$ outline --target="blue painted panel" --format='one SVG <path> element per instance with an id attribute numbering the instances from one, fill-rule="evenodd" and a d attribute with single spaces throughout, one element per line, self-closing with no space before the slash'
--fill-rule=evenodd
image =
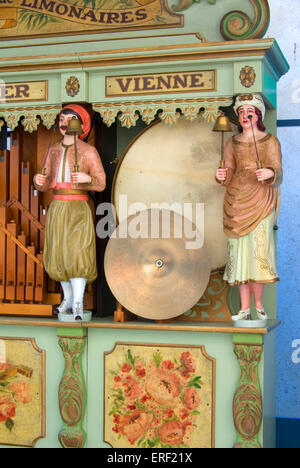
<path id="1" fill-rule="evenodd" d="M 281 418 L 277 418 L 276 423 L 276 429 L 277 433 L 276 438 L 276 448 L 300 448 L 300 419 Z"/>
<path id="2" fill-rule="evenodd" d="M 277 417 L 300 418 L 300 318 L 299 313 L 300 295 L 299 272 L 300 237 L 300 175 L 299 154 L 300 150 L 299 139 L 299 129 L 295 127 L 278 128 L 278 137 L 282 144 L 284 177 L 282 188 L 282 203 L 279 217 L 278 246 L 278 268 L 281 281 L 278 286 L 278 311 L 277 318 L 283 322 L 278 331 L 277 352 Z"/>

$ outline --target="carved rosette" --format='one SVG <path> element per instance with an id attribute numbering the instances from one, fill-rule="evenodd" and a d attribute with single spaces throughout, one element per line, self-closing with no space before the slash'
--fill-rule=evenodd
<path id="1" fill-rule="evenodd" d="M 254 68 L 250 66 L 245 66 L 240 72 L 240 79 L 241 83 L 244 87 L 249 88 L 255 83 L 256 75 Z"/>
<path id="2" fill-rule="evenodd" d="M 5 121 L 10 129 L 13 130 L 18 126 L 20 119 L 25 131 L 31 133 L 36 131 L 42 119 L 44 125 L 49 129 L 54 125 L 56 117 L 60 112 L 63 106 L 59 105 L 57 106 L 30 107 L 18 108 L 10 108 L 0 109 L 0 115 Z"/>
<path id="3" fill-rule="evenodd" d="M 174 125 L 182 114 L 187 120 L 191 121 L 195 119 L 199 113 L 206 122 L 213 123 L 219 115 L 219 106 L 229 106 L 233 103 L 231 98 L 212 98 L 210 99 L 197 99 L 161 101 L 150 101 L 122 103 L 94 104 L 92 109 L 99 112 L 104 122 L 107 126 L 111 126 L 118 116 L 122 126 L 128 128 L 135 126 L 140 114 L 143 121 L 148 125 L 158 116 L 166 125 Z"/>
<path id="4" fill-rule="evenodd" d="M 73 97 L 74 97 L 79 94 L 80 88 L 80 83 L 77 77 L 75 76 L 71 76 L 67 81 L 65 87 L 66 92 L 68 96 Z"/>
<path id="5" fill-rule="evenodd" d="M 234 448 L 261 448 L 258 438 L 259 431 L 261 426 L 263 409 L 261 392 L 259 383 L 258 372 L 258 367 L 262 354 L 262 345 L 236 344 L 234 350 L 236 356 L 238 360 L 241 370 L 240 383 L 233 400 L 233 416 L 235 428 L 237 432 L 237 441 Z"/>
<path id="6" fill-rule="evenodd" d="M 59 432 L 59 440 L 63 448 L 82 448 L 86 440 L 86 434 L 82 426 L 86 403 L 86 391 L 81 359 L 86 343 L 86 338 L 74 337 L 59 337 L 59 344 L 63 352 L 65 360 L 65 367 L 62 379 L 59 388 L 59 406 L 61 415 L 64 425 L 63 429 Z"/>

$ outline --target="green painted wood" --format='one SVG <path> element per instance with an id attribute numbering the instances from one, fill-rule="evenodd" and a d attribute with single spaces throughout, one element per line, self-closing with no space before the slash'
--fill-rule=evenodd
<path id="1" fill-rule="evenodd" d="M 81 376 L 84 375 L 86 398 L 86 410 L 81 426 L 87 436 L 85 448 L 103 448 L 108 446 L 103 442 L 104 371 L 104 353 L 112 350 L 117 342 L 184 345 L 204 345 L 208 355 L 216 359 L 216 407 L 215 446 L 219 448 L 231 448 L 236 442 L 236 434 L 232 412 L 233 397 L 238 387 L 241 369 L 234 353 L 234 346 L 239 342 L 245 346 L 258 345 L 264 341 L 263 352 L 259 366 L 258 373 L 263 401 L 264 411 L 262 424 L 259 434 L 259 443 L 263 446 L 272 446 L 275 432 L 275 422 L 274 403 L 275 399 L 274 370 L 274 352 L 276 331 L 272 328 L 264 337 L 259 333 L 222 333 L 220 325 L 216 326 L 215 332 L 174 331 L 165 329 L 159 330 L 152 329 L 146 330 L 125 329 L 122 324 L 118 324 L 117 328 L 105 328 L 61 327 L 57 321 L 57 328 L 50 322 L 51 326 L 44 325 L 26 326 L 17 324 L 27 320 L 32 323 L 30 319 L 15 320 L 15 325 L 4 325 L 0 319 L 1 329 L 1 336 L 12 337 L 34 337 L 38 346 L 46 351 L 46 438 L 38 441 L 37 448 L 57 448 L 61 447 L 58 439 L 58 435 L 62 428 L 62 421 L 59 409 L 58 392 L 62 376 L 64 372 L 65 360 L 58 342 L 58 336 L 67 340 L 67 357 L 71 346 L 78 345 L 78 340 L 88 339 L 88 345 L 81 354 L 82 368 Z M 84 383 L 79 384 L 84 387 Z"/>
<path id="2" fill-rule="evenodd" d="M 58 329 L 58 342 L 65 359 L 65 367 L 58 391 L 60 412 L 63 422 L 63 427 L 58 436 L 60 443 L 63 448 L 84 448 L 86 441 L 86 432 L 83 427 L 83 422 L 87 403 L 86 398 L 86 386 L 85 377 L 83 372 L 82 357 L 86 344 L 87 331 L 84 329 Z"/>
<path id="3" fill-rule="evenodd" d="M 235 343 L 234 352 L 236 356 L 241 370 L 238 387 L 235 393 L 233 401 L 233 416 L 237 437 L 236 443 L 234 445 L 235 448 L 263 448 L 259 439 L 259 432 L 261 428 L 263 417 L 263 400 L 259 376 L 258 368 L 263 352 L 263 348 L 262 344 L 249 343 L 245 339 L 243 343 Z"/>

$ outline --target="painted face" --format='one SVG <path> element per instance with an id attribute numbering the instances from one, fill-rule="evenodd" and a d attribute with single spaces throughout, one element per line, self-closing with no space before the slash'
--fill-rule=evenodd
<path id="1" fill-rule="evenodd" d="M 60 133 L 64 136 L 66 132 L 68 125 L 69 121 L 74 117 L 74 114 L 70 113 L 71 114 L 61 114 L 59 118 L 59 127 Z"/>
<path id="2" fill-rule="evenodd" d="M 238 114 L 239 122 L 243 129 L 251 128 L 251 123 L 249 117 L 250 116 L 252 116 L 252 121 L 254 128 L 256 125 L 258 120 L 258 116 L 255 111 L 255 106 L 243 105 L 238 108 Z"/>

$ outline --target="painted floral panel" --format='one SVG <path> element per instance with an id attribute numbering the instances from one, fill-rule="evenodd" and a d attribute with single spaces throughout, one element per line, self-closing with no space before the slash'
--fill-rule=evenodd
<path id="1" fill-rule="evenodd" d="M 105 355 L 105 441 L 115 448 L 211 448 L 214 443 L 214 409 L 215 361 L 206 354 L 204 347 L 189 347 L 117 343 L 113 351 Z"/>
<path id="2" fill-rule="evenodd" d="M 36 347 L 34 340 L 28 339 L 18 339 L 0 338 L 0 445 L 26 446 L 30 447 L 35 445 L 35 443 L 39 438 L 44 436 L 44 353 Z"/>

